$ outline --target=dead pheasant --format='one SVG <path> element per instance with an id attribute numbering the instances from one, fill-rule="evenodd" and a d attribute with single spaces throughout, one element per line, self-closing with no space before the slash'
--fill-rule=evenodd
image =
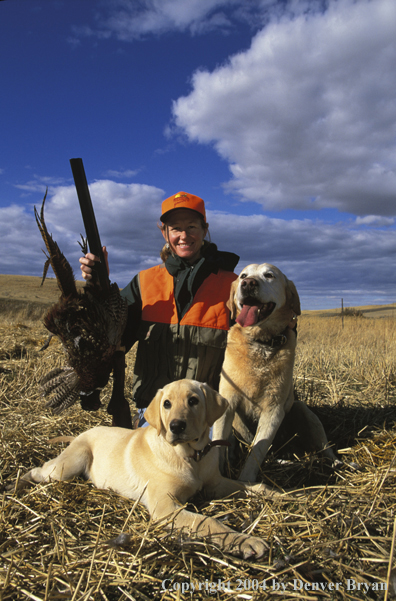
<path id="1" fill-rule="evenodd" d="M 48 231 L 44 219 L 44 208 L 47 192 L 43 200 L 40 213 L 35 209 L 36 220 L 48 253 L 43 275 L 44 283 L 49 263 L 52 267 L 61 293 L 59 300 L 49 310 L 44 319 L 44 324 L 51 334 L 55 335 L 61 340 L 68 358 L 68 365 L 50 371 L 40 382 L 44 396 L 51 397 L 47 404 L 55 413 L 59 413 L 74 404 L 80 397 L 80 393 L 87 395 L 92 409 L 99 407 L 99 392 L 107 383 L 114 367 L 114 379 L 113 392 L 108 411 L 114 415 L 113 424 L 130 428 L 130 413 L 123 393 L 124 377 L 124 354 L 116 350 L 126 324 L 127 312 L 127 303 L 120 295 L 118 285 L 114 283 L 103 287 L 98 282 L 86 285 L 82 291 L 78 291 L 71 266 Z"/>

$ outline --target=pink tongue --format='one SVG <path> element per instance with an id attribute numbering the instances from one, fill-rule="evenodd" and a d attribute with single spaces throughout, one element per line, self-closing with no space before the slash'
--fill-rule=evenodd
<path id="1" fill-rule="evenodd" d="M 256 324 L 258 321 L 259 307 L 252 305 L 243 305 L 242 309 L 240 313 L 236 319 L 237 323 L 243 327 L 247 327 Z"/>

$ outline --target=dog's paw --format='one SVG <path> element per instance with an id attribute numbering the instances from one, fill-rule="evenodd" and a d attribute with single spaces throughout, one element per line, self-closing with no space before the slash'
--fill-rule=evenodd
<path id="1" fill-rule="evenodd" d="M 279 497 L 285 494 L 285 491 L 281 489 L 276 489 L 268 486 L 263 483 L 256 483 L 254 484 L 250 483 L 246 485 L 246 492 L 247 496 L 262 495 L 267 498 L 273 498 Z"/>
<path id="2" fill-rule="evenodd" d="M 269 546 L 261 539 L 253 537 L 248 537 L 244 542 L 242 546 L 242 557 L 245 559 L 259 559 L 268 553 Z"/>
<path id="3" fill-rule="evenodd" d="M 265 541 L 259 538 L 250 536 L 237 537 L 239 538 L 235 542 L 235 543 L 229 551 L 232 554 L 243 558 L 244 559 L 249 560 L 253 559 L 257 560 L 261 558 L 268 553 L 269 546 L 267 545 Z"/>

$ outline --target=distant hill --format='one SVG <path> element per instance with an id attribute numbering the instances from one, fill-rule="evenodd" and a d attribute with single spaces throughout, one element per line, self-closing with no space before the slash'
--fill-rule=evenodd
<path id="1" fill-rule="evenodd" d="M 60 292 L 55 278 L 47 277 L 42 287 L 41 282 L 42 278 L 32 276 L 6 275 L 0 274 L 0 299 L 5 300 L 23 301 L 36 303 L 51 304 L 55 302 L 60 297 Z M 85 282 L 77 282 L 77 287 L 83 287 Z"/>
<path id="2" fill-rule="evenodd" d="M 0 274 L 0 309 L 12 301 L 20 305 L 26 303 L 50 305 L 59 299 L 60 293 L 55 278 L 51 277 L 47 277 L 42 287 L 41 284 L 41 278 L 33 276 L 7 275 Z M 361 311 L 365 317 L 375 318 L 384 317 L 396 317 L 396 304 L 389 305 L 377 305 L 354 307 Z M 340 314 L 342 310 L 339 309 L 303 311 L 302 315 L 313 315 L 323 317 L 332 317 Z M 82 287 L 86 284 L 82 281 L 77 281 L 77 287 Z"/>
<path id="3" fill-rule="evenodd" d="M 55 278 L 47 278 L 41 287 L 41 282 L 42 278 L 31 276 L 6 275 L 0 274 L 0 317 L 4 319 L 17 317 L 19 319 L 30 319 L 34 320 L 41 319 L 49 307 L 59 299 L 60 292 Z M 84 287 L 84 282 L 77 282 L 77 287 Z"/>
<path id="4" fill-rule="evenodd" d="M 388 305 L 378 305 L 356 306 L 352 308 L 359 310 L 365 318 L 375 318 L 392 317 L 396 319 L 396 303 Z M 336 309 L 322 310 L 306 310 L 302 311 L 302 315 L 310 316 L 329 317 L 341 316 L 341 308 Z M 346 309 L 344 306 L 344 310 Z"/>

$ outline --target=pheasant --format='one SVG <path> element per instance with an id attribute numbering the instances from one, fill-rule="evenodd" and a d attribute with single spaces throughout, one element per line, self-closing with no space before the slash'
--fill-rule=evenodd
<path id="1" fill-rule="evenodd" d="M 83 409 L 96 409 L 100 406 L 99 392 L 108 382 L 111 372 L 114 367 L 112 396 L 107 411 L 113 414 L 113 425 L 132 428 L 129 406 L 124 396 L 125 361 L 123 352 L 117 350 L 126 324 L 127 316 L 127 302 L 121 297 L 117 283 L 111 283 L 105 291 L 97 282 L 85 286 L 82 291 L 78 291 L 71 266 L 48 231 L 44 219 L 44 208 L 47 191 L 42 202 L 40 214 L 34 207 L 36 221 L 48 252 L 43 274 L 42 285 L 45 279 L 49 264 L 53 269 L 61 294 L 60 298 L 48 311 L 44 318 L 44 324 L 51 334 L 57 336 L 61 341 L 66 352 L 68 365 L 53 369 L 40 380 L 43 396 L 50 397 L 47 404 L 57 415 L 75 403 L 81 396 Z"/>

